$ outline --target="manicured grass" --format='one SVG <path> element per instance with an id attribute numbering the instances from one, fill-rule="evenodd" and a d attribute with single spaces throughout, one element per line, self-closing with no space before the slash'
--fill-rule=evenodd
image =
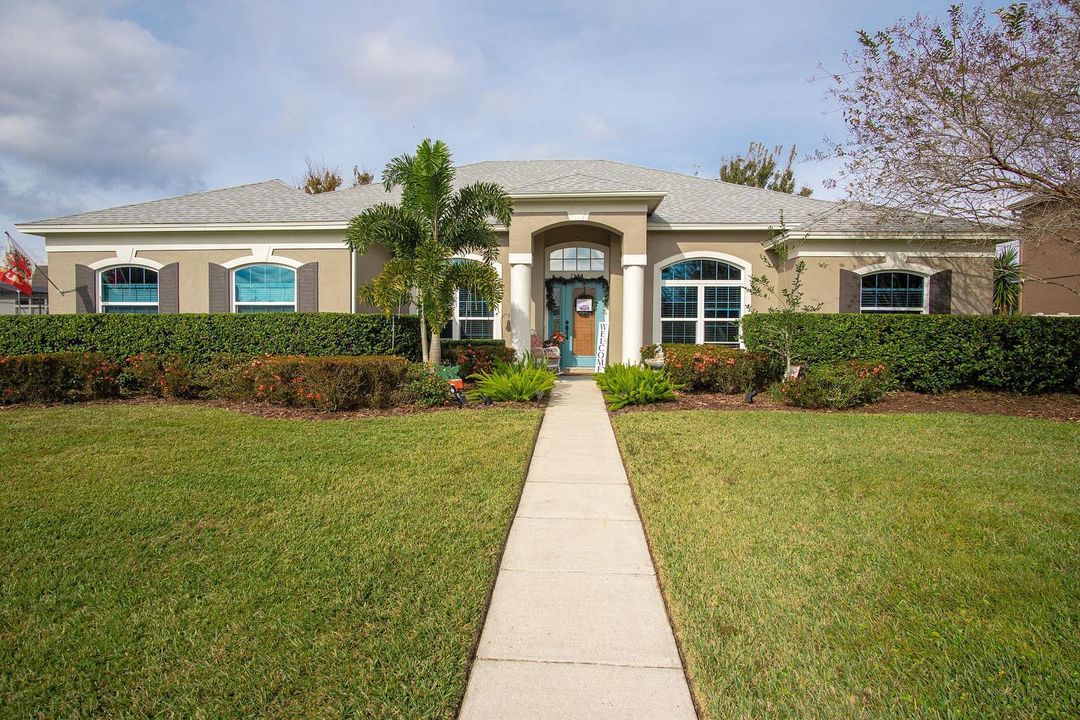
<path id="1" fill-rule="evenodd" d="M 1001 417 L 953 415 L 879 415 L 708 411 L 622 414 L 614 422 L 660 570 L 695 691 L 709 718 L 1073 718 L 1080 714 L 1080 425 Z"/>
<path id="2" fill-rule="evenodd" d="M 466 411 L 362 420 L 305 421 L 256 418 L 212 408 L 174 405 L 99 405 L 0 411 L 0 717 L 205 718 L 451 718 L 463 692 L 469 657 L 540 416 L 531 410 Z"/>

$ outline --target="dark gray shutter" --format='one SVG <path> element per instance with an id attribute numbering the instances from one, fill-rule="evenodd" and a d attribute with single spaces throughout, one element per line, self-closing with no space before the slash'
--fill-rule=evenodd
<path id="1" fill-rule="evenodd" d="M 230 312 L 229 270 L 223 266 L 209 262 L 209 313 L 226 313 Z"/>
<path id="2" fill-rule="evenodd" d="M 318 312 L 318 262 L 312 262 L 300 266 L 297 270 L 297 304 L 296 308 L 298 312 Z"/>
<path id="3" fill-rule="evenodd" d="M 838 312 L 847 313 L 856 313 L 860 312 L 861 302 L 861 276 L 853 272 L 841 269 L 839 272 L 839 293 Z"/>
<path id="4" fill-rule="evenodd" d="M 951 286 L 952 270 L 945 270 L 933 274 L 929 278 L 929 284 L 928 313 L 933 314 L 951 314 Z"/>
<path id="5" fill-rule="evenodd" d="M 95 270 L 88 266 L 75 264 L 75 290 L 76 296 L 75 301 L 76 313 L 81 314 L 97 313 L 97 283 Z"/>
<path id="6" fill-rule="evenodd" d="M 178 272 L 179 264 L 175 262 L 166 265 L 158 271 L 158 310 L 160 314 L 179 314 L 179 283 Z"/>

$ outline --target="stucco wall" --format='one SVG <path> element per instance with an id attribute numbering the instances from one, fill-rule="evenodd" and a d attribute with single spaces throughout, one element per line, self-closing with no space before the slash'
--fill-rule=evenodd
<path id="1" fill-rule="evenodd" d="M 1076 246 L 1068 247 L 1063 243 L 1048 239 L 1038 244 L 1025 242 L 1021 246 L 1021 259 L 1025 275 L 1032 278 L 1024 282 L 1021 298 L 1021 312 L 1029 314 L 1060 314 L 1080 315 L 1080 249 Z"/>

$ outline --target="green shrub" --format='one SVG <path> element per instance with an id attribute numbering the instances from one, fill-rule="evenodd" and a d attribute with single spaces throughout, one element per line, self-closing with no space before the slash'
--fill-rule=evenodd
<path id="1" fill-rule="evenodd" d="M 379 314 L 318 313 L 253 313 L 249 314 L 217 314 L 141 315 L 107 314 L 23 316 L 0 316 L 0 356 L 60 352 L 100 352 L 117 362 L 137 354 L 179 355 L 194 363 L 204 363 L 221 354 L 254 356 L 263 354 L 323 356 L 364 355 L 398 355 L 415 360 L 419 358 L 418 318 L 410 316 L 391 319 Z"/>
<path id="2" fill-rule="evenodd" d="M 59 402 L 80 401 L 111 397 L 118 394 L 120 387 L 119 382 L 120 366 L 100 353 L 44 353 L 27 355 L 0 356 L 0 404 L 8 404 L 28 402 Z"/>
<path id="3" fill-rule="evenodd" d="M 202 389 L 198 380 L 199 369 L 181 355 L 161 355 L 141 353 L 128 357 L 124 364 L 120 376 L 121 386 L 125 392 L 136 394 L 147 394 L 160 397 L 183 398 L 195 397 Z"/>
<path id="4" fill-rule="evenodd" d="M 514 363 L 495 361 L 495 367 L 489 372 L 479 372 L 470 376 L 475 383 L 475 388 L 467 393 L 468 399 L 473 401 L 487 399 L 494 401 L 510 401 L 527 402 L 549 393 L 553 390 L 556 379 L 555 373 L 546 369 L 542 363 L 528 357 Z"/>
<path id="5" fill-rule="evenodd" d="M 664 344 L 664 366 L 673 382 L 691 391 L 703 391 L 733 394 L 764 387 L 781 377 L 783 373 L 783 365 L 766 353 L 749 351 L 717 345 Z M 655 358 L 655 344 L 642 347 L 642 358 Z"/>
<path id="6" fill-rule="evenodd" d="M 940 392 L 953 389 L 978 388 L 1026 393 L 1080 390 L 1080 318 L 1021 316 L 906 315 L 805 314 L 798 319 L 802 330 L 794 348 L 797 362 L 808 365 L 826 364 L 853 359 L 886 362 L 902 388 L 923 392 Z M 755 351 L 762 326 L 775 320 L 768 314 L 755 312 L 742 320 L 747 347 Z"/>
<path id="7" fill-rule="evenodd" d="M 476 373 L 492 371 L 496 361 L 511 363 L 515 361 L 516 357 L 515 350 L 511 347 L 506 346 L 502 340 L 473 340 L 469 341 L 444 341 L 442 347 L 443 360 L 455 365 L 460 365 L 461 377 L 468 377 Z"/>
<path id="8" fill-rule="evenodd" d="M 413 404 L 425 407 L 435 407 L 443 405 L 449 400 L 450 396 L 449 386 L 446 379 L 426 365 L 418 362 L 409 367 L 399 399 L 398 404 L 406 405 Z"/>
<path id="9" fill-rule="evenodd" d="M 614 411 L 632 404 L 649 404 L 676 399 L 676 391 L 682 387 L 674 383 L 665 370 L 644 368 L 634 365 L 616 365 L 608 365 L 604 372 L 595 374 L 594 378 L 609 404 L 609 409 Z"/>
<path id="10" fill-rule="evenodd" d="M 349 356 L 327 357 L 266 356 L 258 357 L 223 371 L 217 376 L 218 394 L 223 397 L 285 406 L 337 410 L 391 407 L 400 400 L 402 388 L 406 383 L 410 363 L 403 358 L 390 356 Z"/>
<path id="11" fill-rule="evenodd" d="M 855 361 L 815 366 L 805 371 L 798 378 L 775 385 L 777 395 L 786 403 L 805 408 L 828 408 L 841 409 L 877 402 L 889 391 L 895 388 L 895 381 L 884 363 Z"/>

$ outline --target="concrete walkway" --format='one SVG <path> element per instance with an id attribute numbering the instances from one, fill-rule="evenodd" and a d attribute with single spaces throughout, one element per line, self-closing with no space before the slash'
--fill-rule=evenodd
<path id="1" fill-rule="evenodd" d="M 560 379 L 545 414 L 522 497 L 503 558 L 462 709 L 462 720 L 517 719 L 695 719 L 695 714 L 679 656 L 602 396 L 591 377 Z"/>

